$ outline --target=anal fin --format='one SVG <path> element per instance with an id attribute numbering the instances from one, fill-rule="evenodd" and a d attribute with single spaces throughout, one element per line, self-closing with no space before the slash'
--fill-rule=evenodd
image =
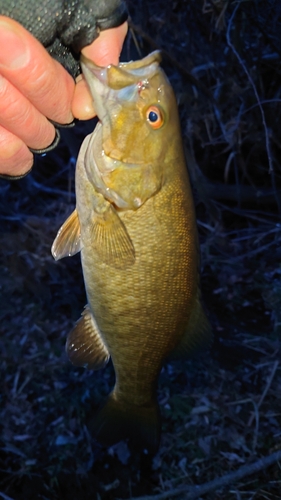
<path id="1" fill-rule="evenodd" d="M 60 228 L 54 241 L 51 250 L 51 252 L 55 260 L 58 260 L 64 257 L 74 255 L 81 250 L 81 239 L 80 224 L 76 208 Z"/>
<path id="2" fill-rule="evenodd" d="M 103 341 L 98 327 L 94 318 L 88 306 L 86 306 L 82 314 L 82 316 L 68 335 L 66 345 L 66 352 L 71 362 L 76 366 L 82 366 L 94 370 L 102 369 L 107 363 L 110 357 L 108 350 Z"/>

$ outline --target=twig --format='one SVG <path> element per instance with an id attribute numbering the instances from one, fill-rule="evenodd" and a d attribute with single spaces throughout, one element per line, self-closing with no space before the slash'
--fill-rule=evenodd
<path id="1" fill-rule="evenodd" d="M 237 201 L 237 185 L 226 184 L 217 182 L 210 182 L 207 178 L 201 171 L 198 166 L 195 159 L 195 154 L 189 152 L 194 150 L 191 142 L 185 152 L 188 168 L 197 191 L 200 191 L 199 198 L 204 202 L 207 200 L 218 200 Z M 273 189 L 259 188 L 243 185 L 239 185 L 239 194 L 241 202 L 250 203 L 267 204 L 271 204 L 275 202 L 274 194 L 281 196 L 281 192 L 280 190 L 276 193 Z M 233 159 L 234 155 L 232 155 L 231 160 Z"/>
<path id="2" fill-rule="evenodd" d="M 253 186 L 240 185 L 240 196 L 241 202 L 246 203 L 270 204 L 275 204 L 274 193 L 273 189 L 262 188 L 262 189 L 251 187 Z M 237 201 L 237 186 L 233 184 L 225 184 L 217 182 L 210 182 L 204 179 L 204 186 L 209 198 L 211 199 L 218 200 Z M 279 190 L 277 195 L 281 196 L 281 191 Z M 231 160 L 234 159 L 232 155 Z"/>
<path id="3" fill-rule="evenodd" d="M 274 376 L 279 365 L 279 361 L 277 360 L 276 360 L 273 365 L 271 373 L 269 377 L 265 388 L 257 404 L 257 408 L 259 408 L 261 405 L 268 392 L 269 389 L 272 383 Z M 250 426 L 251 426 L 252 423 L 255 416 L 255 414 L 252 414 L 251 417 L 250 417 L 247 425 Z"/>
<path id="4" fill-rule="evenodd" d="M 260 104 L 264 105 L 265 104 L 270 104 L 281 103 L 281 99 L 267 99 L 260 101 Z M 256 103 L 254 104 L 248 108 L 244 110 L 243 109 L 242 115 L 243 115 L 250 111 L 256 107 L 259 106 L 259 103 Z"/>
<path id="5" fill-rule="evenodd" d="M 217 490 L 217 489 L 234 483 L 243 478 L 252 474 L 257 473 L 269 467 L 281 459 L 281 450 L 280 450 L 262 458 L 251 464 L 244 465 L 235 471 L 214 480 L 198 486 L 191 486 L 183 485 L 179 487 L 157 495 L 139 497 L 135 497 L 131 500 L 163 500 L 175 497 L 181 494 L 185 493 L 185 500 L 194 500 L 209 492 Z"/>
<path id="6" fill-rule="evenodd" d="M 255 94 L 260 111 L 262 119 L 265 135 L 266 148 L 269 166 L 269 173 L 273 173 L 273 164 L 272 157 L 270 149 L 270 144 L 266 121 L 264 112 L 254 81 L 242 59 L 237 51 L 231 41 L 230 32 L 234 18 L 238 9 L 240 4 L 238 3 L 235 8 L 230 18 L 227 29 L 226 36 L 227 43 L 230 48 L 237 58 L 244 71 L 246 74 Z"/>
<path id="7" fill-rule="evenodd" d="M 215 102 L 215 98 L 210 91 L 201 81 L 194 77 L 191 73 L 187 71 L 185 67 L 180 64 L 170 53 L 160 47 L 150 35 L 149 35 L 138 26 L 133 23 L 129 19 L 129 25 L 132 31 L 134 31 L 140 35 L 143 39 L 147 41 L 152 48 L 160 50 L 163 57 L 167 59 L 172 65 L 178 69 L 180 73 L 184 75 L 189 81 L 191 84 L 196 86 L 200 90 L 213 102 Z"/>
<path id="8" fill-rule="evenodd" d="M 276 43 L 275 45 L 274 39 L 270 32 L 271 31 L 266 28 L 265 30 L 264 28 L 258 21 L 258 19 L 248 13 L 247 14 L 251 22 L 258 28 L 264 37 L 267 42 L 272 48 L 275 52 L 276 51 L 280 59 L 281 55 L 281 52 L 279 47 Z"/>
<path id="9" fill-rule="evenodd" d="M 135 31 L 131 26 L 129 30 L 131 37 L 132 35 L 133 40 L 139 56 L 141 59 L 142 55 L 141 50 L 135 34 Z"/>
<path id="10" fill-rule="evenodd" d="M 240 405 L 246 403 L 251 403 L 254 407 L 254 414 L 256 418 L 256 423 L 255 432 L 253 438 L 253 446 L 252 444 L 253 453 L 255 453 L 256 448 L 257 444 L 259 427 L 259 415 L 258 406 L 252 398 L 245 398 L 245 399 L 232 402 L 228 403 L 229 406 L 234 405 Z"/>
<path id="11" fill-rule="evenodd" d="M 14 499 L 8 496 L 2 492 L 0 492 L 0 497 L 4 499 L 5 500 L 14 500 Z"/>
<path id="12" fill-rule="evenodd" d="M 245 258 L 249 259 L 249 258 L 261 253 L 266 250 L 268 251 L 271 246 L 276 244 L 275 242 L 271 242 L 271 243 L 266 244 L 255 249 L 251 251 L 246 252 L 237 256 L 238 257 L 232 257 L 231 260 L 232 263 L 236 263 L 245 259 Z M 228 257 L 225 261 L 224 259 L 220 260 L 218 258 L 218 262 L 229 262 L 229 255 L 228 253 Z"/>
<path id="13" fill-rule="evenodd" d="M 64 191 L 59 189 L 46 186 L 34 180 L 33 181 L 33 186 L 37 189 L 44 192 L 49 193 L 53 195 L 64 196 L 70 197 L 71 199 L 75 199 L 75 194 L 70 192 L 71 191 Z"/>

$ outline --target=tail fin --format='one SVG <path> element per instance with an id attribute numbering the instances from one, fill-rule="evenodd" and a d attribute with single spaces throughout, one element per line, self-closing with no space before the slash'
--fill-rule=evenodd
<path id="1" fill-rule="evenodd" d="M 151 401 L 151 404 L 144 406 L 131 405 L 128 403 L 120 402 L 113 391 L 94 419 L 89 425 L 89 429 L 101 443 L 110 446 L 122 440 L 128 439 L 131 446 L 135 449 L 155 454 L 159 447 L 160 435 L 160 413 L 158 405 L 156 401 Z"/>

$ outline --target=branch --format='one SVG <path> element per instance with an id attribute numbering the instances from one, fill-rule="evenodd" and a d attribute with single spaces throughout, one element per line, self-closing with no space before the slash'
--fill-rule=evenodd
<path id="1" fill-rule="evenodd" d="M 0 497 L 4 499 L 2 500 L 14 500 L 14 499 L 8 496 L 4 493 L 0 491 Z"/>
<path id="2" fill-rule="evenodd" d="M 250 186 L 241 184 L 241 185 L 226 184 L 218 182 L 212 182 L 202 173 L 197 164 L 193 151 L 192 144 L 187 148 L 185 150 L 185 155 L 189 172 L 193 183 L 197 192 L 199 200 L 205 203 L 209 200 L 216 200 L 237 201 L 239 196 L 240 203 L 245 203 L 272 204 L 277 202 L 274 196 L 276 193 L 281 199 L 281 191 L 275 191 L 271 189 Z"/>
<path id="3" fill-rule="evenodd" d="M 257 404 L 257 408 L 259 409 L 264 399 L 265 398 L 272 383 L 274 376 L 279 365 L 279 361 L 277 360 L 276 360 L 273 365 L 271 373 L 269 377 L 265 388 L 262 394 L 258 403 Z M 252 414 L 251 417 L 250 417 L 247 425 L 250 426 L 251 426 L 253 421 L 255 417 L 255 414 Z"/>
<path id="4" fill-rule="evenodd" d="M 226 37 L 227 43 L 230 48 L 235 55 L 247 76 L 250 83 L 252 87 L 257 100 L 258 105 L 260 109 L 261 116 L 264 129 L 265 137 L 266 148 L 269 166 L 269 173 L 272 173 L 274 169 L 270 146 L 269 134 L 267 128 L 264 111 L 254 81 L 242 59 L 231 41 L 230 33 L 233 21 L 240 4 L 238 3 L 235 8 L 231 16 L 227 29 Z"/>
<path id="5" fill-rule="evenodd" d="M 46 186 L 42 184 L 41 184 L 33 179 L 32 184 L 34 187 L 40 191 L 41 191 L 52 194 L 52 195 L 65 196 L 69 198 L 71 200 L 75 200 L 75 194 L 70 191 L 64 191 L 60 189 L 55 188 Z"/>
<path id="6" fill-rule="evenodd" d="M 243 478 L 252 474 L 257 473 L 265 469 L 281 459 L 281 450 L 262 458 L 251 464 L 244 465 L 237 470 L 214 480 L 197 486 L 190 486 L 184 485 L 166 492 L 157 495 L 138 497 L 133 498 L 132 500 L 163 500 L 175 497 L 181 494 L 185 494 L 185 500 L 194 500 L 209 492 L 214 491 L 222 487 L 227 486 Z"/>
<path id="7" fill-rule="evenodd" d="M 274 190 L 270 189 L 262 188 L 262 189 L 251 187 L 253 186 L 241 185 L 225 184 L 217 182 L 212 183 L 207 181 L 204 183 L 204 187 L 209 198 L 215 200 L 237 201 L 238 197 L 241 203 L 258 203 L 259 205 L 264 204 L 272 204 L 276 203 L 275 194 Z M 278 196 L 281 196 L 281 192 L 280 190 L 276 192 Z M 197 189 L 197 185 L 195 184 L 195 185 Z"/>

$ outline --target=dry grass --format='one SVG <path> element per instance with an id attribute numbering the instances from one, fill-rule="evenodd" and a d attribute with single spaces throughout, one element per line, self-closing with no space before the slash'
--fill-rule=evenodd
<path id="1" fill-rule="evenodd" d="M 214 345 L 210 351 L 188 361 L 169 363 L 163 368 L 159 385 L 159 398 L 163 419 L 163 432 L 160 451 L 153 459 L 131 455 L 124 443 L 106 450 L 92 440 L 87 431 L 87 420 L 114 382 L 112 368 L 94 373 L 71 367 L 64 354 L 64 338 L 84 306 L 85 300 L 79 257 L 55 263 L 50 254 L 51 243 L 60 224 L 76 203 L 73 194 L 73 163 L 66 138 L 57 151 L 40 160 L 31 176 L 16 183 L 0 182 L 1 297 L 0 304 L 1 393 L 0 408 L 1 442 L 0 451 L 0 499 L 100 499 L 127 498 L 168 492 L 165 498 L 172 498 L 175 488 L 206 483 L 254 462 L 281 449 L 281 390 L 280 341 L 281 321 L 280 129 L 281 107 L 280 84 L 280 32 L 281 10 L 278 2 L 187 0 L 168 2 L 129 0 L 129 5 L 135 29 L 130 32 L 124 52 L 124 59 L 138 58 L 156 47 L 164 49 L 164 66 L 177 93 L 190 173 L 195 190 L 202 255 L 202 290 L 215 334 Z M 267 467 L 201 495 L 203 500 L 273 500 L 281 498 L 281 463 L 277 461 Z M 178 498 L 190 498 L 181 492 Z"/>

